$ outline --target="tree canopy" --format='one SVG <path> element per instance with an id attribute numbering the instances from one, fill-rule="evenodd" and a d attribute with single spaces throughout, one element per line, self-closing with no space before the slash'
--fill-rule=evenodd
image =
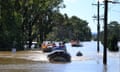
<path id="1" fill-rule="evenodd" d="M 107 25 L 108 29 L 107 33 L 108 35 L 107 34 L 108 38 L 107 36 L 108 43 L 107 41 L 107 46 L 110 50 L 114 50 L 114 48 L 112 44 L 113 44 L 116 45 L 117 48 L 117 43 L 119 40 L 120 42 L 120 25 L 117 21 L 113 21 L 111 22 Z M 104 31 L 102 31 L 100 35 L 101 35 L 100 38 L 101 36 L 101 40 L 104 45 L 103 41 Z M 115 44 L 114 43 L 115 41 Z M 116 48 L 116 50 L 117 50 L 117 49 Z"/>
<path id="2" fill-rule="evenodd" d="M 68 41 L 72 39 L 85 40 L 90 40 L 91 38 L 91 31 L 89 27 L 88 26 L 88 22 L 79 18 L 75 16 L 70 17 L 70 19 L 65 13 L 64 15 L 59 12 L 60 7 L 61 8 L 65 8 L 65 6 L 63 2 L 63 0 L 0 0 L 0 50 L 12 50 L 10 49 L 14 47 L 18 50 L 23 50 L 25 44 L 29 43 L 29 48 L 31 47 L 32 43 L 32 41 L 36 41 L 39 43 L 40 43 L 45 40 L 66 40 Z"/>

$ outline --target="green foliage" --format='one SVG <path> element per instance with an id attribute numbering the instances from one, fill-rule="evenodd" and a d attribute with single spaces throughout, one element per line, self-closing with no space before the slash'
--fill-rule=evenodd
<path id="1" fill-rule="evenodd" d="M 52 17 L 54 21 L 53 20 L 54 27 L 52 28 L 52 32 L 49 33 L 47 37 L 48 40 L 60 40 L 64 41 L 62 40 L 68 41 L 72 39 L 75 39 L 83 41 L 87 40 L 91 40 L 91 32 L 89 26 L 88 28 L 88 23 L 85 21 L 75 16 L 73 16 L 70 18 L 68 18 L 66 14 L 64 15 L 59 14 L 61 13 L 54 13 L 53 17 Z"/>
<path id="2" fill-rule="evenodd" d="M 107 48 L 111 51 L 118 51 L 118 47 L 117 44 L 120 38 L 120 24 L 118 22 L 114 21 L 111 21 L 113 22 L 109 22 L 111 23 L 107 25 L 108 29 L 108 30 L 107 34 L 108 33 L 107 37 L 108 35 L 107 39 L 108 43 L 107 41 Z M 104 36 L 104 32 L 101 32 L 100 36 L 101 35 L 100 37 L 102 38 L 100 38 L 103 45 L 104 45 L 104 41 L 103 36 Z"/>
<path id="3" fill-rule="evenodd" d="M 31 47 L 32 41 L 36 41 L 39 43 L 40 43 L 44 40 L 57 40 L 68 41 L 72 39 L 86 40 L 90 40 L 91 38 L 91 32 L 87 22 L 75 16 L 68 18 L 67 14 L 63 15 L 59 13 L 59 8 L 63 8 L 66 6 L 63 4 L 63 0 L 0 0 L 0 50 L 12 50 L 10 49 L 14 47 L 18 50 L 22 50 L 25 48 L 23 48 L 26 43 L 29 42 L 29 48 Z"/>
<path id="4" fill-rule="evenodd" d="M 0 43 L 0 50 L 11 50 L 11 49 L 13 46 L 13 41 L 17 41 L 18 46 L 20 44 L 22 44 L 18 41 L 21 39 L 21 32 L 20 21 L 21 23 L 20 19 L 20 15 L 16 13 L 15 9 L 14 8 L 14 4 L 13 0 L 9 1 L 11 0 L 5 0 L 0 3 L 1 11 L 0 17 L 1 15 L 0 23 L 1 21 L 0 25 L 1 23 L 0 30 L 1 28 L 0 33 L 0 40 L 1 38 Z M 20 48 L 20 46 L 17 47 Z"/>
<path id="5" fill-rule="evenodd" d="M 41 43 L 39 42 L 45 39 L 42 37 L 47 35 L 46 34 L 50 32 L 52 27 L 50 24 L 51 20 L 51 16 L 53 12 L 55 12 L 59 11 L 59 7 L 60 9 L 63 5 L 62 2 L 64 1 L 62 0 L 0 0 L 0 50 L 11 50 L 12 47 L 14 47 L 13 43 L 14 41 L 16 42 L 15 47 L 18 49 L 16 50 L 23 50 L 23 46 L 29 41 L 29 48 L 31 47 L 32 41 L 40 41 L 37 43 Z"/>
<path id="6" fill-rule="evenodd" d="M 111 37 L 108 41 L 109 41 L 108 46 L 109 50 L 112 51 L 119 51 L 119 49 L 117 45 L 118 41 L 117 36 L 114 35 L 112 36 Z"/>

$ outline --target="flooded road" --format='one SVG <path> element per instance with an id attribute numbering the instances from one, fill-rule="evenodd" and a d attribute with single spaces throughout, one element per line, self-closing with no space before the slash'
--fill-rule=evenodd
<path id="1" fill-rule="evenodd" d="M 107 66 L 104 66 L 102 62 L 103 56 L 103 47 L 104 46 L 100 45 L 100 52 L 98 55 L 97 51 L 96 47 L 97 48 L 96 42 L 92 41 L 93 42 L 83 42 L 83 47 L 71 47 L 70 43 L 66 44 L 68 52 L 69 52 L 72 57 L 72 62 L 70 63 L 64 63 L 60 64 L 51 63 L 50 64 L 47 58 L 47 53 L 43 53 L 40 51 L 24 51 L 18 52 L 15 54 L 10 53 L 12 52 L 0 52 L 0 72 L 120 72 L 120 60 L 119 62 L 120 58 L 120 52 L 115 52 L 117 53 L 111 52 L 108 51 L 108 62 Z M 76 54 L 79 50 L 80 51 L 83 53 L 83 56 L 79 57 L 76 56 Z M 16 60 L 11 60 L 8 58 L 14 58 L 12 59 L 16 58 Z M 2 58 L 7 58 L 7 59 L 3 59 L 3 62 L 2 60 L 1 62 Z M 6 63 L 4 63 L 5 61 L 6 60 Z M 24 59 L 26 60 L 21 60 Z"/>

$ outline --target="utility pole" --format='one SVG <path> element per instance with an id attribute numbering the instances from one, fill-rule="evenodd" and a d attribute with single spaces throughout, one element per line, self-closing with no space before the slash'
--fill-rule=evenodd
<path id="1" fill-rule="evenodd" d="M 108 16 L 107 18 L 108 14 L 108 0 L 104 0 L 104 46 L 103 59 L 103 64 L 106 65 L 107 65 L 107 24 Z"/>
<path id="2" fill-rule="evenodd" d="M 98 15 L 97 20 L 98 21 L 97 25 L 98 23 L 97 28 L 98 33 L 97 36 L 97 40 L 98 38 L 97 43 L 97 52 L 99 53 L 100 50 L 99 45 L 100 33 L 100 18 L 99 20 L 100 16 L 99 14 L 100 10 L 100 4 L 99 0 L 98 0 L 97 5 L 97 13 L 98 11 L 97 15 L 98 13 L 97 17 Z"/>
<path id="3" fill-rule="evenodd" d="M 120 4 L 120 2 L 114 1 L 104 0 L 104 46 L 103 59 L 103 64 L 106 65 L 107 65 L 107 27 L 108 15 L 108 3 L 119 4 Z"/>
<path id="4" fill-rule="evenodd" d="M 104 5 L 102 4 L 100 4 L 99 0 L 97 2 L 97 4 L 91 4 L 93 5 L 97 5 L 97 16 L 93 16 L 93 18 L 97 18 L 97 51 L 99 54 L 100 49 L 100 45 L 99 47 L 100 43 L 99 45 L 100 37 L 100 5 Z"/>

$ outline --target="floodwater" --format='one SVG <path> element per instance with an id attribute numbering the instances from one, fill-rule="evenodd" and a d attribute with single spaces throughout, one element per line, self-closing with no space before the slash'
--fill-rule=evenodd
<path id="1" fill-rule="evenodd" d="M 0 62 L 0 72 L 120 72 L 120 51 L 118 52 L 109 52 L 108 50 L 107 59 L 107 66 L 103 65 L 103 47 L 100 43 L 100 53 L 97 53 L 97 42 L 93 41 L 89 41 L 91 42 L 82 42 L 83 47 L 71 47 L 70 43 L 68 43 L 66 44 L 68 52 L 72 57 L 72 62 L 68 63 L 49 63 L 49 62 L 46 56 L 47 56 L 48 53 L 43 53 L 40 51 L 24 51 L 18 52 L 14 54 L 13 54 L 9 52 L 0 52 L 0 58 L 8 58 L 5 63 L 5 59 L 2 64 L 2 62 Z M 76 56 L 76 54 L 79 50 L 80 51 L 83 53 L 83 56 L 79 57 Z M 28 60 L 28 61 L 21 61 L 20 63 L 19 59 L 24 59 Z M 16 58 L 16 60 L 10 60 L 9 58 Z M 29 59 L 30 60 L 34 61 L 32 62 L 30 61 L 29 63 Z M 120 42 L 119 44 L 118 43 L 120 49 Z"/>

